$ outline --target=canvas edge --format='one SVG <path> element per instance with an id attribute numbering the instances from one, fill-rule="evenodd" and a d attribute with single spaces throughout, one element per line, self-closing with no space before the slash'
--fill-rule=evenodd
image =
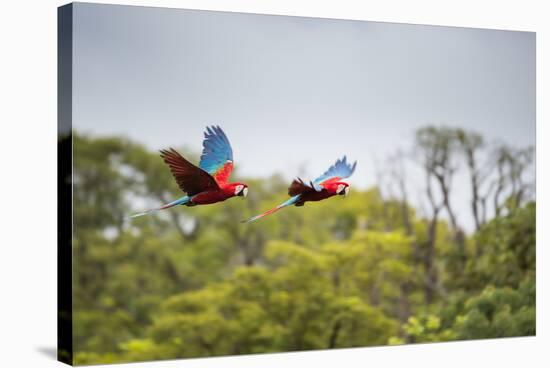
<path id="1" fill-rule="evenodd" d="M 57 50 L 57 78 L 58 88 L 57 92 L 58 132 L 57 182 L 58 198 L 58 209 L 57 278 L 57 360 L 73 366 L 73 318 L 72 295 L 72 234 L 73 230 L 72 187 L 72 68 L 73 36 L 73 3 L 57 7 L 57 39 L 58 43 Z"/>

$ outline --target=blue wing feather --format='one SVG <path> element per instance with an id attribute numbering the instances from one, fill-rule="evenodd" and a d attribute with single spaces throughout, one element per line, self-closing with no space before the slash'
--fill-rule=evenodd
<path id="1" fill-rule="evenodd" d="M 354 172 L 356 167 L 357 161 L 352 164 L 347 162 L 347 157 L 343 155 L 343 158 L 338 160 L 331 166 L 329 168 L 325 173 L 313 181 L 314 187 L 316 190 L 320 189 L 319 184 L 327 180 L 337 177 L 344 179 L 350 177 Z"/>
<path id="2" fill-rule="evenodd" d="M 203 149 L 200 160 L 199 167 L 204 170 L 213 175 L 229 161 L 233 162 L 233 155 L 231 146 L 229 141 L 222 129 L 218 126 L 207 127 L 204 134 Z"/>

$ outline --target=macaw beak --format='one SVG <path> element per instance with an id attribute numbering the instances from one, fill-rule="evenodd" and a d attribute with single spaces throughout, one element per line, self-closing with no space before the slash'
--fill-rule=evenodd
<path id="1" fill-rule="evenodd" d="M 337 196 L 338 195 L 348 196 L 349 192 L 349 186 L 342 184 L 340 184 L 337 189 L 336 192 Z"/>
<path id="2" fill-rule="evenodd" d="M 242 190 L 242 194 L 243 198 L 246 198 L 248 193 L 248 188 L 246 187 Z"/>

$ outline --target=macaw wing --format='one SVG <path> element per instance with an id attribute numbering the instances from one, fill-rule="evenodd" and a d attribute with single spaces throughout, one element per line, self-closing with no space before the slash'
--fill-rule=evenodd
<path id="1" fill-rule="evenodd" d="M 219 126 L 206 127 L 207 128 L 204 134 L 203 149 L 200 160 L 199 167 L 214 177 L 217 183 L 226 183 L 233 170 L 233 155 L 231 146 L 227 137 L 223 131 Z"/>
<path id="2" fill-rule="evenodd" d="M 288 195 L 292 197 L 301 194 L 311 191 L 315 190 L 313 187 L 306 184 L 304 182 L 301 178 L 296 178 L 298 179 L 294 179 L 288 189 Z"/>
<path id="3" fill-rule="evenodd" d="M 352 164 L 347 162 L 347 158 L 345 155 L 342 159 L 338 159 L 325 173 L 313 181 L 312 183 L 315 190 L 320 191 L 322 186 L 327 183 L 347 178 L 351 176 L 355 170 L 357 162 L 356 161 Z"/>
<path id="4" fill-rule="evenodd" d="M 181 190 L 192 196 L 203 191 L 219 189 L 219 187 L 214 177 L 202 169 L 194 165 L 188 161 L 172 148 L 169 150 L 161 150 L 161 156 L 168 165 L 172 174 Z"/>

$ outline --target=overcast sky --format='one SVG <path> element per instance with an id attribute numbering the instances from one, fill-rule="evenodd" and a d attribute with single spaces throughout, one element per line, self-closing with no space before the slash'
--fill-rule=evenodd
<path id="1" fill-rule="evenodd" d="M 443 124 L 476 130 L 491 140 L 503 141 L 520 146 L 535 145 L 535 33 L 353 21 L 140 7 L 76 4 L 74 14 L 73 125 L 77 131 L 101 135 L 126 135 L 156 150 L 172 146 L 200 150 L 205 125 L 220 124 L 232 143 L 236 165 L 243 175 L 265 176 L 280 172 L 292 177 L 304 169 L 312 177 L 318 176 L 343 153 L 360 162 L 351 184 L 364 188 L 375 181 L 371 155 L 382 157 L 399 148 L 409 147 L 416 129 L 427 124 Z"/>

